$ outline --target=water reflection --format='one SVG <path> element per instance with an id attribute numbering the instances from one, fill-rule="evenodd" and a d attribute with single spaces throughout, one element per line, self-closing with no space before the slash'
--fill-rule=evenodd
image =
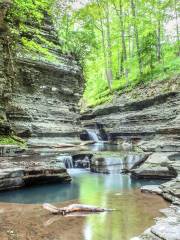
<path id="1" fill-rule="evenodd" d="M 158 182 L 149 181 L 135 181 L 131 179 L 128 175 L 121 175 L 115 174 L 111 175 L 95 174 L 90 174 L 85 176 L 81 174 L 81 183 L 79 201 L 83 203 L 95 205 L 107 208 L 111 208 L 119 210 L 113 212 L 87 216 L 83 231 L 85 240 L 127 240 L 134 236 L 138 235 L 151 225 L 153 222 L 154 217 L 157 217 L 159 209 L 167 206 L 164 200 L 159 197 L 151 195 L 142 195 L 138 189 L 141 185 L 148 184 L 154 184 Z"/>
<path id="2" fill-rule="evenodd" d="M 26 188 L 13 191 L 9 192 L 0 192 L 0 202 L 4 202 L 23 203 L 27 204 L 34 203 L 42 203 L 46 202 L 55 203 L 76 199 L 85 200 L 83 201 L 89 203 L 89 198 L 92 201 L 96 201 L 94 195 L 99 194 L 105 199 L 107 194 L 113 192 L 123 192 L 128 190 L 130 191 L 135 188 L 139 188 L 142 185 L 153 184 L 153 181 L 135 181 L 131 179 L 128 175 L 116 174 L 112 174 L 108 175 L 91 173 L 86 170 L 76 169 L 69 169 L 68 171 L 70 175 L 71 175 L 73 179 L 71 184 L 57 184 L 43 185 Z M 94 202 L 94 204 L 103 204 L 98 199 L 98 202 Z M 156 181 L 155 183 L 160 183 Z M 103 205 L 102 207 L 107 207 Z"/>
<path id="3" fill-rule="evenodd" d="M 72 169 L 68 169 L 73 178 L 72 184 L 65 185 L 57 184 L 36 187 L 15 191 L 0 193 L 0 202 L 36 203 L 41 203 L 46 202 L 57 203 L 74 199 L 74 202 L 79 202 L 83 204 L 89 204 L 107 208 L 113 208 L 118 210 L 116 211 L 99 214 L 90 215 L 79 218 L 75 217 L 68 217 L 66 220 L 60 216 L 54 217 L 50 215 L 49 218 L 44 221 L 43 226 L 50 229 L 56 226 L 58 230 L 63 221 L 65 226 L 62 234 L 62 239 L 68 239 L 64 237 L 67 235 L 69 230 L 71 234 L 71 240 L 127 240 L 141 233 L 153 223 L 153 218 L 158 216 L 159 214 L 158 210 L 167 206 L 166 202 L 162 199 L 154 195 L 140 193 L 138 187 L 145 184 L 153 184 L 158 182 L 136 181 L 132 180 L 128 175 L 116 174 L 109 175 L 88 173 L 86 170 Z M 78 228 L 82 236 L 78 239 L 77 231 L 70 229 L 69 223 L 74 229 Z"/>

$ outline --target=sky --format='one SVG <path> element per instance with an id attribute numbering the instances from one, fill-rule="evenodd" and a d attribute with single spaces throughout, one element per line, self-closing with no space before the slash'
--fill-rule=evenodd
<path id="1" fill-rule="evenodd" d="M 90 1 L 88 0 L 76 0 L 73 4 L 73 8 L 76 9 L 78 9 L 82 7 L 88 3 Z"/>

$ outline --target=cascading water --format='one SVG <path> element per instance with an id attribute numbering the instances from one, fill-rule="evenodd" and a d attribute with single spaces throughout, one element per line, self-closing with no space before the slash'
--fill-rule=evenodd
<path id="1" fill-rule="evenodd" d="M 66 168 L 69 169 L 74 167 L 72 156 L 68 155 L 65 155 L 57 157 L 57 160 L 63 163 Z"/>
<path id="2" fill-rule="evenodd" d="M 102 141 L 101 137 L 96 133 L 96 130 L 92 129 L 88 129 L 86 130 L 89 136 L 89 139 L 94 141 L 97 142 Z"/>

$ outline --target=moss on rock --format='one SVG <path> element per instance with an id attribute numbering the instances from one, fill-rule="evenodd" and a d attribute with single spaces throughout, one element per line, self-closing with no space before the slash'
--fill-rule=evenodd
<path id="1" fill-rule="evenodd" d="M 26 141 L 14 135 L 9 135 L 7 136 L 4 135 L 0 136 L 0 145 L 17 145 L 24 148 L 24 146 L 25 148 L 27 144 Z"/>

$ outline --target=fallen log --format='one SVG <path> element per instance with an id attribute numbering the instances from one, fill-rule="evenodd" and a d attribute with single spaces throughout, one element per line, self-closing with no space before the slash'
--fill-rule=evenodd
<path id="1" fill-rule="evenodd" d="M 66 207 L 60 208 L 59 208 L 47 203 L 45 203 L 44 205 L 43 203 L 43 208 L 49 211 L 53 214 L 59 214 L 64 216 L 65 215 L 77 212 L 79 212 L 94 213 L 110 211 L 114 211 L 116 209 L 97 208 L 99 207 L 94 206 L 78 204 L 72 204 Z"/>

